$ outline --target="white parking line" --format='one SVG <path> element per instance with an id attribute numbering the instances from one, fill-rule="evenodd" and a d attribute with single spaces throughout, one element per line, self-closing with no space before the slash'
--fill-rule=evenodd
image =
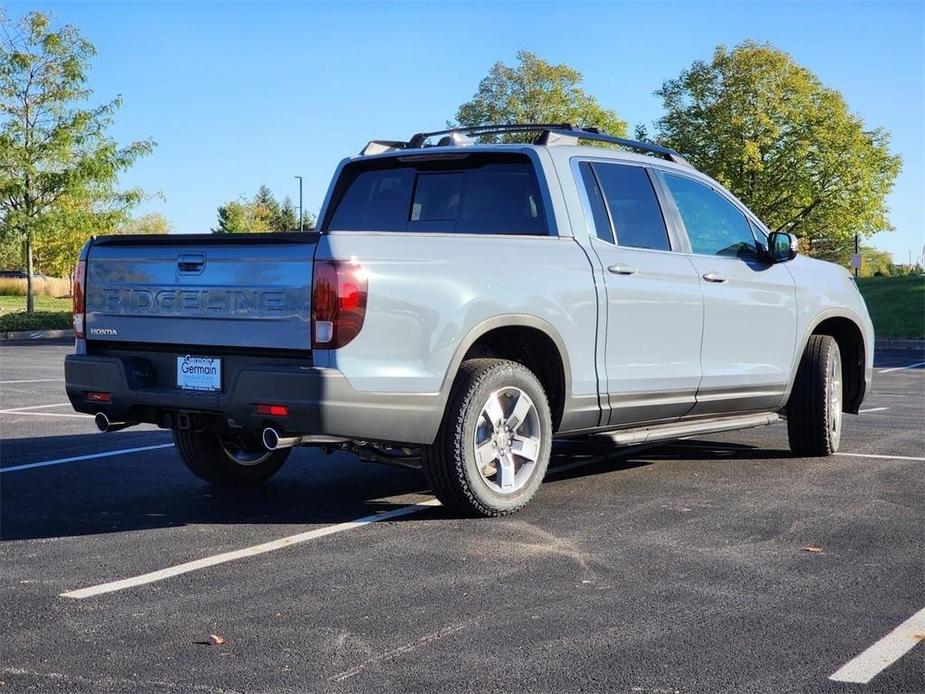
<path id="1" fill-rule="evenodd" d="M 900 658 L 925 638 L 925 609 L 922 609 L 897 627 L 892 631 L 842 667 L 828 678 L 835 681 L 866 684 L 882 671 Z"/>
<path id="2" fill-rule="evenodd" d="M 879 459 L 887 459 L 917 461 L 925 462 L 925 457 L 918 457 L 888 454 L 853 453 L 843 452 L 836 452 L 835 456 L 842 456 L 866 458 Z M 670 445 L 681 448 L 706 449 L 711 449 L 729 451 L 748 450 L 750 449 L 741 449 L 736 447 L 724 446 L 720 444 L 716 445 L 705 444 L 705 445 L 675 443 Z M 756 452 L 757 448 L 751 451 Z"/>
<path id="3" fill-rule="evenodd" d="M 308 531 L 250 547 L 180 564 L 164 569 L 129 578 L 80 589 L 65 592 L 59 595 L 66 598 L 83 599 L 102 594 L 114 592 L 163 580 L 171 577 L 228 562 L 281 549 L 315 539 L 365 526 L 370 524 L 416 513 L 441 504 L 438 500 L 432 499 L 381 513 Z"/>
<path id="4" fill-rule="evenodd" d="M 64 379 L 58 378 L 54 379 L 39 379 L 17 380 L 12 380 L 0 381 L 0 385 L 13 384 L 27 384 L 36 383 L 59 382 L 64 382 Z"/>
<path id="5" fill-rule="evenodd" d="M 5 473 L 23 470 L 50 466 L 73 462 L 109 457 L 126 454 L 173 447 L 174 443 L 166 443 L 164 444 L 152 445 L 84 455 L 20 465 L 5 467 L 0 467 L 0 473 Z"/>
<path id="6" fill-rule="evenodd" d="M 913 461 L 921 461 L 925 462 L 925 457 L 918 457 L 884 454 L 872 454 L 839 452 L 834 455 L 840 456 L 857 457 L 863 458 L 884 459 L 906 460 Z"/>
<path id="7" fill-rule="evenodd" d="M 92 418 L 93 415 L 73 413 L 59 413 L 37 412 L 33 412 L 13 410 L 0 410 L 0 414 L 7 414 L 21 416 L 34 416 L 59 417 Z"/>
<path id="8" fill-rule="evenodd" d="M 70 401 L 65 403 L 59 403 L 43 405 L 37 405 L 14 408 L 4 408 L 3 412 L 10 413 L 50 408 L 61 407 L 71 407 Z"/>
<path id="9" fill-rule="evenodd" d="M 919 362 L 913 364 L 885 369 L 878 372 L 880 374 L 884 374 L 904 370 L 912 369 L 920 367 L 925 366 L 925 362 Z"/>
<path id="10" fill-rule="evenodd" d="M 863 414 L 876 412 L 889 410 L 889 407 L 873 407 L 875 408 L 861 409 L 859 410 L 859 414 Z"/>

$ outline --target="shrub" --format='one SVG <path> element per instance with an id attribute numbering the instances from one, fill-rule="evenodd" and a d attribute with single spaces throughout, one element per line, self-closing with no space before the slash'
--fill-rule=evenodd
<path id="1" fill-rule="evenodd" d="M 30 315 L 20 312 L 11 313 L 0 316 L 0 332 L 15 331 L 68 329 L 72 328 L 72 317 L 70 313 L 66 312 L 38 311 Z"/>

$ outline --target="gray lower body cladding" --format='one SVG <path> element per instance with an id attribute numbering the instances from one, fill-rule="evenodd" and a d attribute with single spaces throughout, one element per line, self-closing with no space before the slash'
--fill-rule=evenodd
<path id="1" fill-rule="evenodd" d="M 336 370 L 256 358 L 227 358 L 223 389 L 219 392 L 202 392 L 177 389 L 164 374 L 164 365 L 173 355 L 148 359 L 143 357 L 102 355 L 69 355 L 65 361 L 66 392 L 75 410 L 89 414 L 104 411 L 111 421 L 147 422 L 167 428 L 242 429 L 259 436 L 264 427 L 272 426 L 282 432 L 336 436 L 357 440 L 427 444 L 433 441 L 440 424 L 442 404 L 439 394 L 368 393 L 354 390 L 342 373 Z M 257 403 L 287 406 L 288 414 L 284 418 L 256 414 Z M 104 403 L 87 400 L 89 392 L 109 393 L 110 403 Z"/>

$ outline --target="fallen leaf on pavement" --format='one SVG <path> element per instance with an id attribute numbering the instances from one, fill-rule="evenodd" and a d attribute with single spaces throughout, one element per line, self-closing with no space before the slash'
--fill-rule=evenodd
<path id="1" fill-rule="evenodd" d="M 223 645 L 226 643 L 224 638 L 220 635 L 214 634 L 210 634 L 208 640 L 194 640 L 193 644 L 197 645 L 208 646 L 218 646 Z"/>

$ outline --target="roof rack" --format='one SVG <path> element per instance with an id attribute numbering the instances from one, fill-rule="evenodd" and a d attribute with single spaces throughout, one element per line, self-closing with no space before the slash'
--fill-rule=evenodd
<path id="1" fill-rule="evenodd" d="M 633 150 L 657 155 L 669 161 L 683 165 L 690 166 L 684 157 L 674 150 L 654 143 L 612 136 L 595 127 L 581 128 L 568 123 L 553 124 L 525 123 L 486 125 L 454 128 L 414 134 L 408 142 L 380 140 L 370 141 L 360 154 L 365 156 L 403 149 L 417 149 L 427 147 L 427 140 L 440 136 L 435 146 L 467 145 L 472 143 L 471 138 L 503 134 L 535 132 L 539 133 L 532 143 L 539 145 L 577 145 L 579 140 L 588 140 L 613 144 Z"/>

